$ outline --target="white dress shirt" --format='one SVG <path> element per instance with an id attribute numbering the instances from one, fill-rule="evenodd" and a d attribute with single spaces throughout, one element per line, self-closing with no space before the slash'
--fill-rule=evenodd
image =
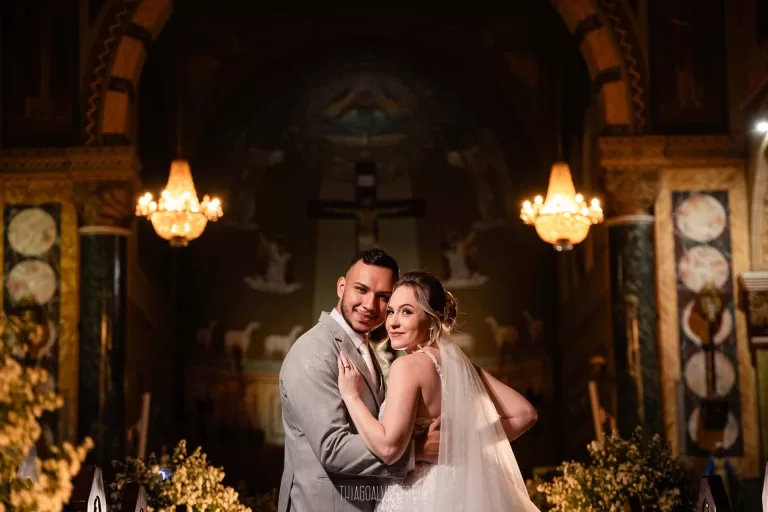
<path id="1" fill-rule="evenodd" d="M 335 307 L 331 312 L 330 315 L 342 328 L 350 338 L 358 351 L 361 355 L 366 363 L 370 375 L 375 386 L 379 386 L 378 373 L 373 362 L 373 354 L 368 341 L 350 327 L 342 315 L 341 315 Z"/>

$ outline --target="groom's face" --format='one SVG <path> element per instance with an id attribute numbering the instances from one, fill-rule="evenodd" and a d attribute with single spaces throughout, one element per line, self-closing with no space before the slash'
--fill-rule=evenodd
<path id="1" fill-rule="evenodd" d="M 357 262 L 352 266 L 344 277 L 339 278 L 337 285 L 337 294 L 339 301 L 337 308 L 351 328 L 362 335 L 366 335 L 372 330 L 382 324 L 385 318 L 386 307 L 394 284 L 392 271 L 386 268 L 365 264 L 362 260 Z"/>

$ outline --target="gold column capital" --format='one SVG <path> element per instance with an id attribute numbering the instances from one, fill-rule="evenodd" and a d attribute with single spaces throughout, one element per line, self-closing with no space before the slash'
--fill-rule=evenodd
<path id="1" fill-rule="evenodd" d="M 92 227 L 97 226 L 101 227 L 122 228 L 128 227 L 135 210 L 133 186 L 125 181 L 90 181 L 75 183 L 73 191 L 74 200 L 80 219 L 81 227 Z"/>
<path id="2" fill-rule="evenodd" d="M 605 170 L 603 177 L 603 185 L 608 196 L 608 204 L 614 216 L 646 215 L 650 214 L 660 191 L 659 170 L 644 170 L 625 170 L 617 171 Z"/>

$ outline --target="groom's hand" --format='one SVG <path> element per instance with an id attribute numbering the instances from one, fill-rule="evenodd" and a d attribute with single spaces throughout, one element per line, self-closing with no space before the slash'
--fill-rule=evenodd
<path id="1" fill-rule="evenodd" d="M 439 417 L 431 423 L 426 434 L 419 436 L 415 439 L 415 459 L 419 462 L 425 462 L 437 465 L 440 440 L 440 433 L 441 417 Z"/>

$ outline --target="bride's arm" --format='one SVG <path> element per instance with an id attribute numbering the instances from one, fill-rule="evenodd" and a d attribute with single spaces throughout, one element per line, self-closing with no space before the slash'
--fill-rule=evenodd
<path id="1" fill-rule="evenodd" d="M 537 412 L 533 405 L 520 394 L 510 387 L 499 381 L 486 371 L 476 366 L 478 372 L 491 398 L 498 413 L 507 438 L 511 441 L 517 438 L 533 426 L 537 420 Z"/>
<path id="2" fill-rule="evenodd" d="M 339 386 L 341 395 L 360 436 L 367 448 L 386 464 L 392 464 L 400 459 L 409 445 L 414 427 L 419 391 L 418 383 L 409 369 L 410 363 L 406 358 L 398 358 L 391 364 L 388 382 L 386 409 L 381 423 L 373 416 L 360 397 L 357 391 L 361 377 L 354 365 L 342 354 L 339 361 Z M 344 365 L 350 366 L 349 370 L 344 370 Z"/>

